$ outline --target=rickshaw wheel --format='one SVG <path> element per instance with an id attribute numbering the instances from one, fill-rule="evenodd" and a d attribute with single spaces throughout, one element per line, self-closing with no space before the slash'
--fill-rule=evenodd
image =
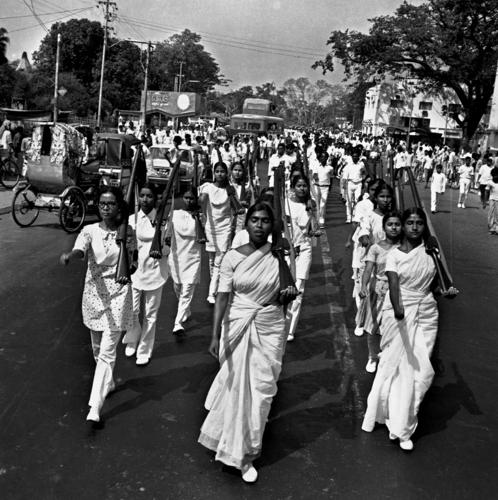
<path id="1" fill-rule="evenodd" d="M 0 170 L 0 183 L 7 189 L 12 189 L 17 186 L 21 178 L 20 170 L 17 163 L 13 159 L 9 157 L 4 160 Z"/>
<path id="2" fill-rule="evenodd" d="M 86 213 L 86 201 L 83 194 L 76 188 L 70 188 L 67 192 L 61 199 L 61 204 L 59 212 L 59 217 L 60 223 L 64 231 L 71 233 L 79 231 L 84 224 Z"/>
<path id="3" fill-rule="evenodd" d="M 39 215 L 40 209 L 35 204 L 37 197 L 35 192 L 29 186 L 25 188 L 17 191 L 12 201 L 12 216 L 17 225 L 21 227 L 27 227 L 33 224 Z"/>

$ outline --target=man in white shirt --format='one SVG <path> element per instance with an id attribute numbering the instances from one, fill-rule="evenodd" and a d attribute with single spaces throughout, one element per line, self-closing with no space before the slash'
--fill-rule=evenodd
<path id="1" fill-rule="evenodd" d="M 277 152 L 272 155 L 269 160 L 268 170 L 268 174 L 269 186 L 272 187 L 274 186 L 274 171 L 273 169 L 279 166 L 280 162 L 284 162 L 285 176 L 286 182 L 290 177 L 290 165 L 291 167 L 290 159 L 285 153 L 285 145 L 281 142 L 277 147 Z"/>
<path id="2" fill-rule="evenodd" d="M 469 152 L 464 158 L 464 165 L 460 166 L 458 170 L 459 178 L 459 198 L 457 206 L 460 208 L 466 208 L 465 202 L 471 185 L 472 179 L 474 175 L 474 170 L 471 164 L 472 158 Z"/>
<path id="3" fill-rule="evenodd" d="M 432 174 L 431 189 L 431 212 L 436 214 L 437 210 L 438 200 L 439 195 L 444 194 L 446 187 L 447 182 L 447 178 L 443 171 L 442 165 L 438 164 L 436 167 L 436 172 Z"/>
<path id="4" fill-rule="evenodd" d="M 362 182 L 366 174 L 365 164 L 359 160 L 359 155 L 356 150 L 352 155 L 352 160 L 345 165 L 342 175 L 343 179 L 347 182 L 346 193 L 346 223 L 351 223 L 352 214 L 355 205 L 360 198 L 362 189 Z"/>
<path id="5" fill-rule="evenodd" d="M 485 209 L 488 203 L 489 199 L 489 190 L 487 189 L 487 185 L 492 179 L 491 171 L 493 168 L 493 161 L 492 157 L 488 157 L 485 162 L 480 167 L 477 174 L 476 182 L 479 186 L 481 203 L 482 203 L 482 208 Z"/>
<path id="6" fill-rule="evenodd" d="M 310 164 L 310 168 L 314 184 L 314 189 L 315 199 L 319 216 L 319 224 L 322 228 L 325 223 L 324 219 L 328 195 L 330 190 L 331 180 L 333 177 L 333 168 L 327 163 L 328 155 L 326 152 L 322 152 L 319 157 L 319 161 L 314 161 Z"/>

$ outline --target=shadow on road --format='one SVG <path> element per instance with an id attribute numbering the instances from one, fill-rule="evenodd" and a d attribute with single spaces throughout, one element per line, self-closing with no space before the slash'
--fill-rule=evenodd
<path id="1" fill-rule="evenodd" d="M 421 405 L 419 413 L 419 424 L 414 438 L 419 438 L 423 436 L 439 432 L 447 428 L 447 424 L 463 407 L 472 415 L 483 415 L 472 391 L 461 375 L 459 371 L 456 363 L 451 363 L 451 367 L 456 380 L 441 387 L 435 384 L 433 384 L 427 393 Z"/>

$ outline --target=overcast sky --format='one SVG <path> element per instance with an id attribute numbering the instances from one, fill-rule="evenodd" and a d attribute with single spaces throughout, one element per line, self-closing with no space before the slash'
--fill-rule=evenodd
<path id="1" fill-rule="evenodd" d="M 311 69 L 312 63 L 326 54 L 326 42 L 331 31 L 349 29 L 368 31 L 369 19 L 375 16 L 393 13 L 402 0 L 162 0 L 117 0 L 118 10 L 116 19 L 112 24 L 118 37 L 143 40 L 162 41 L 186 28 L 199 33 L 206 50 L 214 56 L 226 78 L 231 79 L 230 88 L 235 89 L 243 85 L 257 85 L 271 80 L 279 87 L 286 79 L 305 76 L 314 81 L 323 78 L 333 83 L 341 81 L 342 75 L 338 72 L 323 77 L 320 71 Z M 96 8 L 97 0 L 0 0 L 0 26 L 8 29 L 10 40 L 7 56 L 10 60 L 18 58 L 25 49 L 30 57 L 46 32 L 31 13 L 27 6 L 33 4 L 36 12 L 47 27 L 57 20 L 63 22 L 73 17 L 103 21 L 103 10 Z"/>

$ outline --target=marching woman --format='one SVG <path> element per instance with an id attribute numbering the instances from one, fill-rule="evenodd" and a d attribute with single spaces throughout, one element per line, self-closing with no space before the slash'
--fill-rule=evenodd
<path id="1" fill-rule="evenodd" d="M 100 412 L 107 394 L 114 389 L 113 371 L 115 363 L 117 347 L 122 333 L 133 325 L 132 290 L 126 278 L 117 284 L 115 277 L 119 254 L 119 247 L 116 241 L 118 228 L 121 222 L 121 214 L 126 213 L 123 195 L 120 189 L 113 187 L 107 187 L 100 193 L 98 205 L 101 221 L 84 227 L 77 238 L 72 251 L 61 255 L 60 262 L 64 265 L 75 259 L 83 259 L 87 254 L 88 262 L 82 300 L 82 310 L 83 322 L 90 331 L 93 353 L 96 365 L 89 402 L 90 410 L 87 417 L 87 421 L 100 422 Z M 131 227 L 128 233 L 127 249 L 133 253 L 135 239 Z"/>
<path id="2" fill-rule="evenodd" d="M 310 222 L 312 214 L 309 212 L 314 208 L 314 203 L 310 198 L 310 188 L 308 178 L 301 174 L 297 174 L 292 178 L 291 189 L 286 205 L 287 214 L 290 220 L 292 239 L 292 244 L 295 250 L 296 255 L 295 260 L 295 270 L 296 288 L 300 293 L 289 307 L 287 312 L 288 332 L 288 341 L 293 341 L 300 315 L 305 284 L 309 277 L 309 273 L 312 259 L 312 239 L 310 235 Z"/>
<path id="3" fill-rule="evenodd" d="M 360 314 L 361 310 L 361 298 L 359 294 L 360 287 L 365 264 L 364 260 L 366 253 L 365 249 L 359 241 L 358 237 L 361 225 L 375 208 L 373 201 L 378 184 L 385 181 L 378 179 L 374 179 L 369 182 L 363 197 L 355 206 L 353 213 L 351 234 L 346 244 L 346 249 L 353 245 L 352 258 L 352 278 L 354 282 L 353 295 L 357 309 L 357 313 L 355 319 L 355 328 L 354 332 L 356 336 L 363 336 L 363 329 L 364 317 Z"/>
<path id="4" fill-rule="evenodd" d="M 369 309 L 368 313 L 365 318 L 364 330 L 367 334 L 369 357 L 366 367 L 366 371 L 370 373 L 374 373 L 378 362 L 379 353 L 380 331 L 379 317 L 388 288 L 388 284 L 387 277 L 385 273 L 385 267 L 387 255 L 391 250 L 399 245 L 399 240 L 401 236 L 401 217 L 399 213 L 393 211 L 384 215 L 383 222 L 383 227 L 386 237 L 385 239 L 373 244 L 365 257 L 365 268 L 363 272 L 361 289 L 358 295 L 364 300 L 368 298 L 366 305 Z"/>
<path id="5" fill-rule="evenodd" d="M 234 236 L 240 231 L 244 229 L 245 223 L 245 211 L 249 206 L 253 198 L 253 194 L 250 186 L 246 182 L 244 168 L 240 162 L 237 162 L 232 165 L 230 183 L 234 190 L 237 198 L 244 211 L 238 214 L 232 220 L 232 236 Z"/>
<path id="6" fill-rule="evenodd" d="M 408 452 L 413 449 L 412 436 L 417 426 L 417 415 L 420 404 L 433 379 L 434 373 L 430 360 L 438 329 L 438 308 L 432 290 L 436 274 L 436 268 L 432 257 L 427 253 L 424 241 L 427 230 L 427 219 L 424 211 L 419 208 L 413 208 L 405 211 L 402 216 L 403 240 L 400 246 L 392 250 L 387 257 L 385 270 L 389 284 L 389 298 L 385 301 L 382 312 L 382 332 L 381 345 L 382 353 L 368 401 L 362 429 L 368 432 L 372 431 L 376 422 L 387 425 L 390 440 L 399 439 L 400 448 Z M 459 291 L 452 287 L 444 295 L 455 296 Z"/>
<path id="7" fill-rule="evenodd" d="M 183 196 L 184 208 L 174 210 L 168 230 L 171 240 L 171 250 L 169 256 L 169 265 L 176 295 L 178 299 L 178 308 L 173 329 L 173 334 L 181 334 L 185 331 L 183 324 L 187 321 L 191 314 L 190 306 L 193 298 L 195 287 L 200 281 L 201 257 L 201 244 L 197 241 L 196 224 L 196 213 L 198 209 L 196 195 L 188 189 Z"/>
<path id="8" fill-rule="evenodd" d="M 383 220 L 384 215 L 390 210 L 393 197 L 393 190 L 391 186 L 382 181 L 380 181 L 375 190 L 373 198 L 374 210 L 370 212 L 362 219 L 358 233 L 358 240 L 360 244 L 364 249 L 366 255 L 371 245 L 378 243 L 385 239 Z M 355 328 L 355 335 L 359 336 L 363 335 L 363 327 L 365 323 L 369 321 L 370 308 L 369 304 L 370 296 L 368 295 L 364 298 L 360 298 L 360 293 L 364 268 L 362 265 L 358 274 L 353 291 L 353 296 L 359 305 L 355 320 L 357 325 L 361 328 Z"/>
<path id="9" fill-rule="evenodd" d="M 206 247 L 209 258 L 210 281 L 209 292 L 207 300 L 210 304 L 214 304 L 218 286 L 220 267 L 223 257 L 227 251 L 230 243 L 231 229 L 231 206 L 229 196 L 227 191 L 228 181 L 228 170 L 226 164 L 219 162 L 214 165 L 214 183 L 204 183 L 200 189 L 199 202 L 206 219 L 205 229 L 207 238 Z"/>
<path id="10" fill-rule="evenodd" d="M 149 256 L 150 249 L 155 232 L 157 193 L 154 185 L 147 183 L 139 190 L 139 204 L 140 208 L 137 214 L 130 216 L 129 223 L 135 230 L 138 252 L 138 264 L 136 272 L 132 276 L 134 324 L 127 332 L 123 339 L 123 343 L 126 344 L 125 355 L 130 358 L 136 354 L 136 364 L 140 366 L 146 365 L 150 360 L 154 346 L 157 316 L 161 302 L 163 287 L 169 277 L 168 261 L 167 256 L 169 249 L 165 246 L 166 251 L 160 259 L 156 259 Z M 139 320 L 142 299 L 144 304 L 142 325 Z"/>
<path id="11" fill-rule="evenodd" d="M 280 285 L 279 265 L 267 240 L 275 224 L 273 212 L 267 203 L 257 203 L 248 209 L 246 220 L 246 228 L 249 234 L 249 243 L 228 252 L 223 260 L 214 314 L 213 333 L 209 351 L 220 363 L 220 369 L 208 393 L 205 406 L 209 412 L 202 426 L 199 438 L 201 444 L 217 453 L 215 459 L 241 470 L 243 481 L 255 482 L 258 474 L 252 463 L 261 453 L 262 439 L 272 400 L 276 393 L 286 341 L 285 322 L 282 304 L 296 297 L 297 291 L 293 286 L 282 289 Z"/>

